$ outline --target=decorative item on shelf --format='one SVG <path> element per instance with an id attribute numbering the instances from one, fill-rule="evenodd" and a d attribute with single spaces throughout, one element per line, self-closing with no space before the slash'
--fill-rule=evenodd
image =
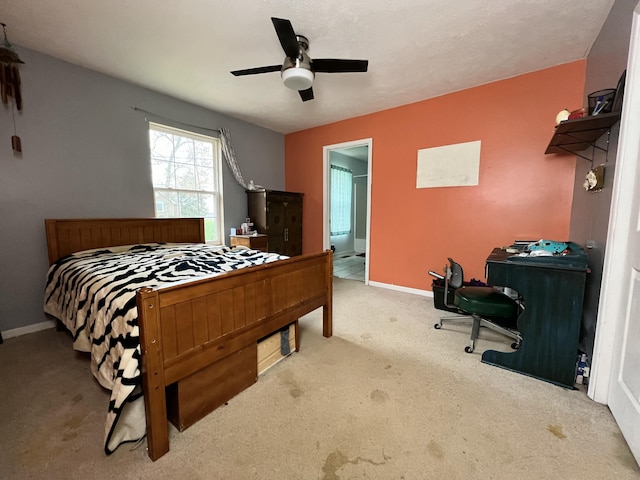
<path id="1" fill-rule="evenodd" d="M 571 113 L 568 109 L 564 109 L 557 114 L 556 119 L 556 126 L 562 122 L 568 119 Z"/>
<path id="2" fill-rule="evenodd" d="M 568 120 L 576 119 L 577 118 L 581 118 L 587 115 L 587 108 L 583 107 L 578 109 L 571 111 L 568 117 Z"/>
<path id="3" fill-rule="evenodd" d="M 0 49 L 0 92 L 3 105 L 9 104 L 9 98 L 13 98 L 11 105 L 13 118 L 14 134 L 11 138 L 12 147 L 15 152 L 19 153 L 22 151 L 21 146 L 21 139 L 16 133 L 14 102 L 18 111 L 22 110 L 22 98 L 20 88 L 20 78 L 18 66 L 24 63 L 13 49 L 7 37 L 6 30 L 6 24 L 0 23 L 3 29 L 4 41 Z"/>
<path id="4" fill-rule="evenodd" d="M 602 190 L 604 186 L 604 177 L 605 165 L 601 165 L 591 169 L 587 172 L 583 186 L 586 191 L 590 191 L 595 192 Z"/>
<path id="5" fill-rule="evenodd" d="M 578 118 L 585 116 L 587 109 L 583 107 L 581 108 L 570 111 L 567 108 L 559 112 L 556 117 L 556 126 L 558 126 L 561 122 Z"/>

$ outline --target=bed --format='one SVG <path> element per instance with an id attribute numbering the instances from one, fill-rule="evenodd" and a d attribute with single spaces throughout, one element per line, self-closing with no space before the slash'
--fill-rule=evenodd
<path id="1" fill-rule="evenodd" d="M 134 340 L 132 356 L 139 355 L 139 370 L 125 374 L 121 380 L 129 389 L 124 407 L 118 406 L 111 411 L 113 425 L 124 425 L 123 432 L 135 418 L 143 416 L 149 457 L 155 461 L 169 451 L 168 418 L 180 429 L 193 423 L 217 406 L 255 381 L 257 342 L 283 329 L 295 335 L 295 349 L 299 347 L 297 329 L 290 328 L 302 316 L 322 306 L 323 336 L 332 336 L 332 251 L 325 252 L 267 261 L 260 265 L 236 269 L 223 273 L 135 289 L 135 319 L 127 318 L 126 324 L 136 329 L 137 337 L 129 332 L 119 333 L 121 339 Z M 90 258 L 114 250 L 130 255 L 129 248 L 142 249 L 148 256 L 168 244 L 179 244 L 179 255 L 192 248 L 192 244 L 204 244 L 204 220 L 191 219 L 47 219 L 45 223 L 50 270 L 48 276 L 63 263 L 77 256 Z M 115 435 L 115 445 L 137 439 L 128 437 Z M 119 373 L 128 368 L 117 361 L 113 369 Z M 243 258 L 258 253 L 247 249 Z M 108 454 L 114 449 L 104 444 Z M 113 327 L 106 324 L 107 332 Z"/>

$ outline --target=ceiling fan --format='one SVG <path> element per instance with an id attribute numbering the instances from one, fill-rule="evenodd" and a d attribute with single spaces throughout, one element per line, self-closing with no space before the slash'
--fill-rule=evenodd
<path id="1" fill-rule="evenodd" d="M 298 90 L 302 101 L 308 101 L 314 98 L 312 86 L 316 72 L 333 73 L 367 72 L 369 60 L 332 59 L 311 59 L 308 55 L 309 41 L 306 37 L 296 34 L 289 20 L 271 17 L 272 21 L 282 47 L 286 55 L 282 65 L 274 65 L 238 70 L 230 72 L 235 76 L 241 76 L 281 71 L 281 75 L 284 85 L 291 89 Z"/>

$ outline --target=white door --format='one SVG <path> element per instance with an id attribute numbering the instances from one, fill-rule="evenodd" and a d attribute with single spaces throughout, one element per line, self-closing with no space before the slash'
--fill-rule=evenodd
<path id="1" fill-rule="evenodd" d="M 640 464 L 640 203 L 640 114 L 640 22 L 640 4 L 634 12 L 618 151 L 604 268 L 594 354 L 594 374 L 588 395 L 595 400 L 608 405 L 636 459 Z"/>

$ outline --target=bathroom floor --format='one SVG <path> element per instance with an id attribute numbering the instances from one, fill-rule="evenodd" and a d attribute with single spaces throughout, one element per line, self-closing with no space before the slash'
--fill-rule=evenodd
<path id="1" fill-rule="evenodd" d="M 365 275 L 365 257 L 357 254 L 346 254 L 336 253 L 334 256 L 334 269 L 333 273 L 335 277 L 360 281 L 364 283 Z"/>

